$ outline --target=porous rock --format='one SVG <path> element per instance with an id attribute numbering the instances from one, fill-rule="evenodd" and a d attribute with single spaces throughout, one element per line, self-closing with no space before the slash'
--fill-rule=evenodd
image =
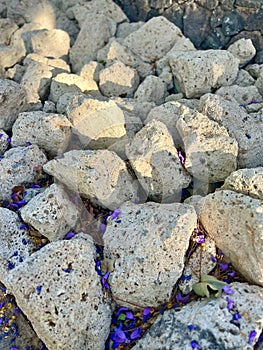
<path id="1" fill-rule="evenodd" d="M 160 121 L 154 120 L 150 122 L 136 134 L 134 138 L 126 147 L 126 154 L 131 165 L 136 174 L 138 179 L 141 184 L 149 199 L 155 201 L 170 202 L 179 201 L 181 196 L 181 190 L 189 185 L 191 180 L 190 176 L 185 174 L 179 160 L 176 148 L 174 146 L 173 140 L 166 126 Z"/>
<path id="2" fill-rule="evenodd" d="M 35 145 L 27 147 L 19 147 L 13 148 L 5 152 L 4 157 L 0 162 L 0 199 L 7 199 L 11 195 L 11 191 L 14 186 L 20 185 L 33 182 L 34 178 L 34 166 L 42 166 L 46 161 L 46 155 Z"/>
<path id="3" fill-rule="evenodd" d="M 137 30 L 141 27 L 143 26 L 144 22 L 140 21 L 137 22 L 127 23 L 128 22 L 120 23 L 118 26 L 116 34 L 116 38 L 124 38 L 126 37 L 133 32 Z"/>
<path id="4" fill-rule="evenodd" d="M 115 209 L 124 202 L 135 197 L 134 189 L 132 183 L 132 178 L 127 171 L 125 163 L 113 152 L 106 150 L 98 150 L 94 151 L 90 150 L 82 151 L 74 150 L 64 153 L 62 158 L 53 159 L 44 166 L 44 170 L 48 173 L 52 175 L 58 180 L 77 193 L 86 198 L 90 198 L 93 202 L 110 209 Z"/>
<path id="5" fill-rule="evenodd" d="M 263 96 L 263 69 L 261 69 L 258 77 L 256 81 L 255 85 L 258 89 L 261 95 Z"/>
<path id="6" fill-rule="evenodd" d="M 148 75 L 145 79 L 139 86 L 134 95 L 134 98 L 138 100 L 139 101 L 146 102 L 153 102 L 157 105 L 164 103 L 165 95 L 167 94 L 166 87 L 165 83 L 158 77 L 152 75 Z"/>
<path id="7" fill-rule="evenodd" d="M 111 66 L 100 71 L 99 76 L 99 87 L 103 95 L 109 97 L 114 96 L 129 97 L 133 97 L 133 94 L 139 84 L 139 76 L 136 70 L 127 66 L 119 61 L 117 61 L 111 65 Z"/>
<path id="8" fill-rule="evenodd" d="M 55 241 L 63 238 L 66 234 L 66 233 L 75 228 L 79 215 L 77 207 L 70 198 L 68 191 L 62 186 L 58 184 L 53 184 L 42 193 L 37 195 L 29 201 L 29 203 L 21 209 L 21 216 L 24 222 L 32 226 L 51 241 Z"/>
<path id="9" fill-rule="evenodd" d="M 18 28 L 18 27 L 14 22 L 14 21 L 8 18 L 0 18 L 0 44 L 3 44 L 8 45 L 8 44 L 10 41 L 11 36 Z"/>
<path id="10" fill-rule="evenodd" d="M 255 79 L 251 76 L 247 70 L 241 69 L 240 69 L 237 76 L 236 80 L 234 81 L 234 85 L 237 85 L 241 87 L 249 86 L 254 85 L 255 81 Z"/>
<path id="11" fill-rule="evenodd" d="M 210 92 L 214 88 L 222 86 L 231 85 L 237 77 L 239 60 L 230 53 L 222 50 L 209 50 L 203 51 L 197 50 L 195 51 L 178 51 L 169 56 L 169 61 L 175 80 L 175 85 L 178 91 L 184 93 L 187 98 L 199 97 L 206 93 Z"/>
<path id="12" fill-rule="evenodd" d="M 256 86 L 249 86 L 243 87 L 236 85 L 232 85 L 230 86 L 225 87 L 227 86 L 222 87 L 216 91 L 216 94 L 221 96 L 225 98 L 226 100 L 230 98 L 231 100 L 231 97 L 235 99 L 239 105 L 247 105 L 253 103 L 254 101 L 259 102 L 263 102 L 263 97 L 259 92 Z"/>
<path id="13" fill-rule="evenodd" d="M 231 53 L 237 58 L 239 59 L 239 64 L 242 66 L 248 63 L 256 54 L 256 50 L 253 44 L 251 39 L 247 39 L 243 38 L 234 42 L 233 44 L 229 46 L 227 50 Z"/>
<path id="14" fill-rule="evenodd" d="M 26 229 L 20 227 L 22 223 L 16 213 L 6 208 L 0 207 L 0 237 L 1 241 L 0 258 L 0 281 L 5 284 L 9 273 L 14 267 L 19 265 L 26 258 L 33 253 L 35 247 L 34 246 L 32 238 Z"/>
<path id="15" fill-rule="evenodd" d="M 110 275 L 109 280 L 113 295 L 122 300 L 124 305 L 133 308 L 133 303 L 143 307 L 150 306 L 157 306 L 169 300 L 174 285 L 182 273 L 184 262 L 184 255 L 189 243 L 189 239 L 193 230 L 196 225 L 196 215 L 193 207 L 181 203 L 165 204 L 160 204 L 149 202 L 142 204 L 135 204 L 128 202 L 120 207 L 121 213 L 118 218 L 122 221 L 116 224 L 114 220 L 108 224 L 104 237 L 104 257 L 114 260 L 114 270 Z"/>
<path id="16" fill-rule="evenodd" d="M 220 298 L 207 299 L 188 304 L 180 310 L 169 310 L 157 319 L 146 335 L 134 346 L 134 350 L 152 349 L 153 350 L 166 349 L 181 350 L 179 349 L 192 350 L 194 345 L 204 349 L 218 350 L 222 349 L 231 350 L 239 350 L 241 349 L 252 350 L 261 332 L 262 326 L 262 320 L 263 304 L 262 300 L 263 294 L 262 288 L 244 283 L 233 283 L 230 288 L 234 290 L 234 294 L 230 296 L 238 313 L 242 316 L 239 322 L 240 326 L 238 327 L 232 322 L 233 314 L 227 309 L 227 295 Z M 249 335 L 252 330 L 256 330 L 256 336 L 249 346 Z"/>
<path id="17" fill-rule="evenodd" d="M 99 71 L 103 69 L 103 65 L 99 63 L 96 61 L 90 61 L 89 63 L 85 64 L 82 68 L 80 72 L 80 76 L 85 79 L 92 80 L 94 80 L 97 84 L 99 81 Z"/>
<path id="18" fill-rule="evenodd" d="M 6 131 L 10 130 L 15 120 L 18 113 L 24 110 L 26 106 L 26 93 L 25 89 L 15 82 L 5 79 L 0 81 L 0 128 Z"/>
<path id="19" fill-rule="evenodd" d="M 0 155 L 3 155 L 4 153 L 7 149 L 9 145 L 9 141 L 8 143 L 9 136 L 4 132 L 5 131 L 0 129 Z"/>
<path id="20" fill-rule="evenodd" d="M 39 251 L 35 253 L 22 264 L 12 271 L 7 282 L 8 287 L 14 295 L 18 305 L 30 321 L 39 337 L 50 350 L 61 349 L 69 350 L 80 349 L 103 350 L 110 330 L 111 312 L 108 304 L 104 300 L 99 278 L 94 266 L 95 250 L 92 238 L 82 235 L 78 238 L 50 243 Z"/>
<path id="21" fill-rule="evenodd" d="M 39 55 L 35 53 L 30 53 L 32 54 L 27 55 L 23 62 L 23 64 L 27 67 L 33 63 L 41 63 L 47 66 L 51 67 L 52 77 L 54 77 L 59 74 L 62 73 L 70 73 L 70 68 L 68 64 L 62 59 L 56 58 L 50 58 L 42 56 Z"/>
<path id="22" fill-rule="evenodd" d="M 7 68 L 13 67 L 16 64 L 20 62 L 25 55 L 25 51 L 23 48 L 16 46 L 11 46 L 13 45 L 8 46 L 4 45 L 0 45 L 0 69 L 3 70 Z"/>
<path id="23" fill-rule="evenodd" d="M 62 114 L 47 113 L 40 111 L 31 111 L 33 112 L 20 113 L 12 128 L 13 135 L 12 136 L 12 146 L 25 146 L 27 142 L 37 145 L 48 153 L 53 156 L 63 153 L 67 148 L 69 144 L 71 136 L 71 128 L 72 126 L 68 119 Z"/>
<path id="24" fill-rule="evenodd" d="M 214 240 L 217 246 L 230 261 L 237 271 L 239 271 L 247 280 L 263 286 L 263 243 L 262 239 L 263 217 L 263 208 L 262 201 L 250 197 L 246 195 L 227 190 L 222 190 L 206 196 L 201 210 L 200 220 L 209 236 Z"/>

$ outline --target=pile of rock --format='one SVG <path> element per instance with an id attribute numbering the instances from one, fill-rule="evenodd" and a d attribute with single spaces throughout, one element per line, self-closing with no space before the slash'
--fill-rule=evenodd
<path id="1" fill-rule="evenodd" d="M 150 307 L 156 308 L 170 300 L 176 282 L 184 295 L 190 292 L 202 273 L 209 274 L 215 267 L 216 247 L 220 248 L 224 257 L 244 279 L 244 283 L 236 282 L 230 286 L 235 291 L 231 306 L 227 298 L 193 301 L 179 311 L 170 310 L 161 315 L 143 338 L 135 345 L 134 349 L 253 349 L 262 332 L 263 292 L 263 66 L 259 63 L 260 51 L 251 39 L 239 38 L 223 51 L 199 44 L 164 16 L 153 17 L 146 22 L 130 22 L 125 13 L 111 0 L 73 1 L 68 2 L 40 0 L 14 1 L 0 3 L 0 77 L 0 198 L 2 205 L 0 209 L 0 280 L 15 297 L 18 305 L 31 323 L 37 335 L 49 349 L 103 349 L 110 332 L 111 319 L 116 303 L 132 309 Z M 104 262 L 108 261 L 109 282 L 115 303 L 105 293 L 94 265 L 98 255 L 95 244 L 104 245 Z M 91 227 L 88 223 L 92 216 L 82 202 L 88 201 L 105 211 L 120 209 L 118 216 L 104 222 L 99 219 Z M 194 233 L 201 224 L 206 233 L 206 250 L 199 245 L 185 265 L 185 258 Z M 178 4 L 168 7 L 166 13 L 172 9 L 195 8 L 214 3 L 210 10 L 224 8 L 215 1 L 196 1 L 182 7 Z M 37 182 L 35 173 L 42 170 L 54 179 L 54 184 Z M 37 251 L 32 230 L 46 245 Z M 27 345 L 22 335 L 14 343 L 20 350 Z M 250 16 L 258 18 L 261 13 L 260 6 L 252 7 Z M 232 306 L 241 319 L 238 325 L 231 312 Z M 221 30 L 227 32 L 228 21 L 224 18 Z M 184 201 L 186 189 L 192 195 Z M 9 346 L 7 340 L 2 338 L 6 350 Z M 252 24 L 249 16 L 244 28 Z M 180 277 L 193 275 L 188 281 Z M 235 4 L 242 7 L 241 0 Z"/>

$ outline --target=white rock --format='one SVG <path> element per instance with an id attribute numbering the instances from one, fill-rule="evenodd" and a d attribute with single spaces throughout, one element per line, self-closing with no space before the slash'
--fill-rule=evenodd
<path id="1" fill-rule="evenodd" d="M 111 66 L 100 71 L 99 76 L 99 87 L 103 95 L 109 97 L 114 96 L 129 97 L 133 97 L 133 93 L 137 88 L 139 84 L 139 77 L 137 71 L 127 66 L 119 61 L 117 61 L 111 65 Z"/>
<path id="2" fill-rule="evenodd" d="M 260 126 L 261 122 L 253 117 L 249 117 L 245 110 L 239 106 L 235 100 L 228 101 L 220 96 L 211 94 L 207 94 L 200 99 L 201 109 L 202 107 L 202 113 L 226 128 L 230 136 L 236 139 L 238 143 L 238 168 L 251 168 L 261 166 L 263 166 L 263 154 L 262 150 L 263 130 Z"/>
<path id="3" fill-rule="evenodd" d="M 124 38 L 126 37 L 133 32 L 137 30 L 144 25 L 144 22 L 140 21 L 136 22 L 128 23 L 127 22 L 121 23 L 119 24 L 117 29 L 116 36 L 118 38 Z"/>
<path id="4" fill-rule="evenodd" d="M 233 317 L 231 313 L 227 308 L 227 296 L 217 299 L 206 299 L 202 301 L 193 302 L 185 306 L 180 310 L 168 310 L 163 315 L 158 317 L 154 324 L 147 333 L 133 348 L 133 350 L 142 350 L 146 349 L 157 350 L 161 349 L 186 350 L 192 350 L 191 342 L 194 341 L 203 349 L 246 350 L 252 350 L 254 345 L 259 337 L 262 329 L 263 295 L 262 288 L 244 283 L 234 283 L 230 286 L 235 292 L 230 297 L 233 301 L 237 311 L 242 317 L 239 321 L 240 327 L 237 326 L 230 322 Z M 248 344 L 249 340 L 249 334 L 253 329 L 257 332 L 256 336 L 251 345 Z M 188 329 L 189 324 L 196 327 L 192 330 Z"/>
<path id="5" fill-rule="evenodd" d="M 62 73 L 53 78 L 50 87 L 50 92 L 49 99 L 56 103 L 61 95 L 65 94 L 63 93 L 76 92 L 74 93 L 80 92 L 92 94 L 96 96 L 99 95 L 98 86 L 94 80 L 87 80 L 78 75 L 72 74 Z"/>
<path id="6" fill-rule="evenodd" d="M 7 286 L 15 296 L 18 305 L 30 321 L 39 337 L 50 350 L 62 349 L 66 350 L 79 349 L 103 350 L 110 330 L 111 316 L 111 311 L 108 304 L 104 299 L 99 277 L 94 269 L 95 249 L 92 239 L 83 235 L 81 238 L 50 243 L 34 254 L 22 264 L 12 271 L 8 279 Z"/>
<path id="7" fill-rule="evenodd" d="M 19 219 L 18 215 L 14 212 L 8 209 L 0 207 L 0 237 L 1 241 L 0 256 L 0 281 L 5 284 L 7 279 L 8 275 L 13 268 L 21 263 L 25 259 L 32 254 L 35 248 L 32 237 L 29 235 L 28 231 L 24 229 L 19 229 L 22 223 Z"/>
<path id="8" fill-rule="evenodd" d="M 206 116 L 183 105 L 180 105 L 180 118 L 176 121 L 176 126 L 184 144 L 184 149 L 186 154 L 185 167 L 194 177 L 207 183 L 222 181 L 233 171 L 236 170 L 237 162 L 238 146 L 236 140 L 230 136 L 225 128 L 220 126 L 215 122 L 211 120 Z"/>
<path id="9" fill-rule="evenodd" d="M 12 67 L 16 64 L 20 62 L 25 55 L 25 50 L 20 47 L 16 46 L 2 46 L 1 44 L 0 49 L 0 66 L 1 70 Z"/>
<path id="10" fill-rule="evenodd" d="M 51 155 L 54 156 L 61 154 L 66 150 L 69 144 L 71 136 L 71 128 L 72 126 L 68 119 L 62 114 L 47 113 L 40 111 L 32 111 L 34 112 L 20 113 L 12 128 L 13 135 L 12 136 L 12 146 L 25 146 L 27 142 L 37 145 Z"/>
<path id="11" fill-rule="evenodd" d="M 251 39 L 247 39 L 243 38 L 236 41 L 231 45 L 228 47 L 227 51 L 228 51 L 234 55 L 238 60 L 239 58 L 239 64 L 242 66 L 248 63 L 256 54 L 256 50 L 253 44 Z"/>
<path id="12" fill-rule="evenodd" d="M 187 98 L 199 97 L 217 87 L 228 85 L 231 85 L 237 77 L 239 60 L 227 51 L 219 50 L 213 50 L 199 51 L 178 51 L 169 56 L 169 61 L 175 80 L 175 85 L 178 91 L 185 93 Z"/>
<path id="13" fill-rule="evenodd" d="M 255 79 L 259 77 L 260 73 L 262 70 L 262 65 L 258 64 L 251 64 L 246 67 L 246 69 L 253 78 Z"/>
<path id="14" fill-rule="evenodd" d="M 34 166 L 42 166 L 46 161 L 46 155 L 35 145 L 28 147 L 19 147 L 13 148 L 5 152 L 4 157 L 0 162 L 0 199 L 7 199 L 11 195 L 11 191 L 14 186 L 21 185 L 27 183 L 33 182 L 34 178 Z"/>
<path id="15" fill-rule="evenodd" d="M 223 186 L 221 186 L 220 190 L 229 190 L 251 196 L 251 197 L 263 200 L 263 167 L 257 167 L 259 168 L 247 169 L 240 169 L 230 174 L 228 178 L 225 181 Z"/>
<path id="16" fill-rule="evenodd" d="M 237 271 L 239 271 L 247 280 L 263 286 L 263 243 L 262 239 L 263 219 L 263 208 L 262 201 L 250 197 L 245 195 L 237 193 L 227 190 L 218 191 L 205 197 L 200 217 L 200 221 L 209 235 L 215 242 L 217 246 L 230 261 Z"/>
<path id="17" fill-rule="evenodd" d="M 11 129 L 14 122 L 18 113 L 24 110 L 26 106 L 26 93 L 25 89 L 15 82 L 5 79 L 7 80 L 0 80 L 0 128 L 6 131 Z"/>
<path id="18" fill-rule="evenodd" d="M 140 56 L 144 61 L 148 62 L 152 62 L 157 60 L 163 57 L 183 35 L 180 29 L 172 23 L 162 16 L 158 16 L 151 19 L 138 29 L 130 34 L 124 39 L 123 44 L 128 47 L 136 54 Z"/>
<path id="19" fill-rule="evenodd" d="M 63 188 L 63 186 L 57 184 L 53 184 L 42 193 L 37 195 L 25 206 L 20 211 L 23 221 L 32 226 L 50 241 L 55 241 L 63 238 L 70 230 L 74 229 L 79 218 L 80 214 L 77 209 L 77 207 L 70 199 L 67 190 Z"/>
<path id="20" fill-rule="evenodd" d="M 138 100 L 139 101 L 146 102 L 153 102 L 157 105 L 164 103 L 164 100 L 167 93 L 166 88 L 166 86 L 161 79 L 155 76 L 151 75 L 150 75 L 145 78 L 145 79 L 139 86 L 134 95 L 134 98 Z"/>
<path id="21" fill-rule="evenodd" d="M 0 18 L 0 44 L 8 45 L 10 42 L 11 35 L 18 29 L 18 27 L 14 22 L 14 21 L 8 18 Z"/>
<path id="22" fill-rule="evenodd" d="M 91 61 L 96 59 L 97 51 L 105 45 L 108 41 L 110 37 L 109 23 L 108 22 L 107 17 L 101 14 L 91 14 L 87 15 L 77 38 L 73 46 L 70 51 L 70 61 L 72 65 L 73 72 L 79 72 L 83 66 Z"/>
<path id="23" fill-rule="evenodd" d="M 255 85 L 258 89 L 261 95 L 263 96 L 263 70 L 261 69 L 260 73 L 256 81 Z"/>
<path id="24" fill-rule="evenodd" d="M 83 78 L 89 80 L 94 80 L 97 84 L 99 81 L 99 72 L 104 68 L 102 64 L 101 64 L 96 61 L 90 61 L 90 62 L 84 65 L 81 70 L 80 75 Z"/>
<path id="25" fill-rule="evenodd" d="M 195 194 L 185 199 L 184 203 L 187 204 L 192 205 L 195 209 L 198 219 L 199 219 L 202 210 L 203 204 L 203 202 L 205 199 L 206 198 L 200 195 L 195 195 Z"/>
<path id="26" fill-rule="evenodd" d="M 234 81 L 234 85 L 237 85 L 241 87 L 249 86 L 254 85 L 255 81 L 255 80 L 246 70 L 242 69 L 241 68 L 238 72 L 238 74 L 236 80 Z"/>
<path id="27" fill-rule="evenodd" d="M 10 68 L 6 70 L 5 74 L 5 78 L 11 80 L 12 80 L 18 83 L 21 83 L 21 81 L 26 70 L 25 66 L 19 64 L 15 64 L 15 66 Z"/>
<path id="28" fill-rule="evenodd" d="M 93 202 L 110 209 L 114 209 L 120 206 L 122 203 L 135 197 L 134 189 L 132 183 L 132 179 L 127 170 L 124 162 L 113 152 L 105 150 L 90 151 L 92 150 L 82 151 L 74 150 L 66 153 L 60 158 L 49 161 L 44 167 L 45 171 L 53 176 L 72 190 L 86 198 L 90 198 Z"/>
<path id="29" fill-rule="evenodd" d="M 168 204 L 160 204 L 149 202 L 142 204 L 133 204 L 129 202 L 121 206 L 120 223 L 110 222 L 104 235 L 104 257 L 114 260 L 114 271 L 110 274 L 109 281 L 113 295 L 122 300 L 121 304 L 126 305 L 130 308 L 134 308 L 133 303 L 143 307 L 150 306 L 157 306 L 169 300 L 174 285 L 182 273 L 184 262 L 184 256 L 189 243 L 189 239 L 193 230 L 196 225 L 196 214 L 192 207 L 187 205 L 178 203 Z"/>
<path id="30" fill-rule="evenodd" d="M 3 155 L 7 149 L 9 145 L 8 138 L 10 137 L 4 132 L 5 131 L 0 129 L 0 155 Z"/>
<path id="31" fill-rule="evenodd" d="M 221 96 L 225 98 L 225 99 L 234 98 L 239 104 L 246 105 L 250 104 L 254 101 L 261 102 L 263 102 L 263 97 L 259 92 L 256 86 L 250 86 L 242 87 L 237 85 L 233 85 L 231 86 L 226 86 L 222 87 L 216 91 L 216 94 Z"/>
<path id="32" fill-rule="evenodd" d="M 51 30 L 43 30 L 38 32 L 32 36 L 32 46 L 33 52 L 37 53 L 38 55 L 50 57 L 59 58 L 67 55 L 70 47 L 70 38 L 68 33 L 60 29 L 53 29 Z"/>
<path id="33" fill-rule="evenodd" d="M 161 202 L 171 202 L 180 201 L 181 195 L 181 190 L 189 185 L 191 179 L 189 175 L 184 174 L 182 166 L 179 160 L 176 148 L 174 146 L 173 140 L 166 126 L 160 121 L 154 120 L 150 122 L 136 134 L 134 138 L 129 145 L 126 146 L 126 154 L 131 165 L 139 181 L 150 200 Z"/>
<path id="34" fill-rule="evenodd" d="M 46 100 L 44 103 L 43 110 L 43 112 L 48 113 L 55 113 L 56 109 L 56 106 L 54 102 Z"/>
<path id="35" fill-rule="evenodd" d="M 31 54 L 27 55 L 23 62 L 24 66 L 28 66 L 33 63 L 41 63 L 46 65 L 52 68 L 51 70 L 53 78 L 54 77 L 61 73 L 70 73 L 70 68 L 68 64 L 62 59 L 60 59 L 54 58 L 56 59 L 44 57 L 34 53 Z"/>

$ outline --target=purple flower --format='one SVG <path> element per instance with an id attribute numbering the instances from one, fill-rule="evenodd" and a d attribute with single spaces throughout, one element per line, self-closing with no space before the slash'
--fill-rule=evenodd
<path id="1" fill-rule="evenodd" d="M 108 278 L 110 274 L 110 272 L 105 273 L 102 277 L 101 282 L 103 287 L 109 290 L 110 290 L 110 286 L 108 282 Z"/>
<path id="2" fill-rule="evenodd" d="M 178 151 L 178 157 L 181 164 L 184 164 L 185 160 L 184 156 L 183 156 L 181 151 Z"/>
<path id="3" fill-rule="evenodd" d="M 22 240 L 23 245 L 27 245 L 28 243 L 26 239 L 24 237 Z"/>
<path id="4" fill-rule="evenodd" d="M 114 220 L 116 218 L 121 214 L 121 210 L 119 209 L 115 209 L 113 213 L 110 215 L 112 220 Z"/>
<path id="5" fill-rule="evenodd" d="M 3 134 L 0 134 L 0 140 L 2 138 Z"/>
<path id="6" fill-rule="evenodd" d="M 16 347 L 11 347 L 10 350 L 20 350 Z"/>
<path id="7" fill-rule="evenodd" d="M 234 290 L 231 289 L 229 285 L 225 285 L 222 289 L 225 294 L 227 294 L 231 295 L 235 293 Z"/>
<path id="8" fill-rule="evenodd" d="M 132 312 L 131 311 L 127 311 L 126 314 L 126 319 L 129 320 L 133 320 L 134 318 L 134 316 Z"/>
<path id="9" fill-rule="evenodd" d="M 191 340 L 191 345 L 192 349 L 201 349 L 201 347 L 197 342 L 193 340 L 192 342 Z"/>
<path id="10" fill-rule="evenodd" d="M 102 275 L 101 268 L 101 263 L 100 259 L 98 259 L 95 264 L 95 269 L 98 275 Z"/>
<path id="11" fill-rule="evenodd" d="M 6 141 L 9 143 L 11 143 L 11 138 L 9 137 L 7 137 Z"/>
<path id="12" fill-rule="evenodd" d="M 196 327 L 197 326 L 193 324 L 189 324 L 187 327 L 190 331 L 194 330 Z"/>
<path id="13" fill-rule="evenodd" d="M 212 255 L 211 256 L 211 260 L 214 264 L 215 263 L 217 262 L 216 258 Z"/>
<path id="14" fill-rule="evenodd" d="M 227 271 L 229 267 L 229 264 L 226 263 L 226 264 L 221 263 L 220 265 L 220 269 L 223 271 Z"/>
<path id="15" fill-rule="evenodd" d="M 20 227 L 21 230 L 29 230 L 29 227 L 25 224 L 21 224 Z"/>
<path id="16" fill-rule="evenodd" d="M 142 315 L 143 317 L 143 322 L 145 322 L 152 317 L 153 309 L 148 307 L 146 307 L 143 311 Z"/>
<path id="17" fill-rule="evenodd" d="M 41 188 L 41 186 L 37 184 L 34 184 L 30 187 L 33 188 Z"/>
<path id="18" fill-rule="evenodd" d="M 123 343 L 128 342 L 128 340 L 125 334 L 121 328 L 121 324 L 120 326 L 115 328 L 114 330 L 114 334 L 112 336 L 112 340 L 117 343 Z"/>
<path id="19" fill-rule="evenodd" d="M 190 298 L 189 295 L 184 296 L 183 297 L 181 293 L 178 293 L 176 296 L 177 301 L 182 304 L 187 304 L 185 303 L 189 302 Z"/>
<path id="20" fill-rule="evenodd" d="M 193 241 L 197 242 L 199 244 L 204 244 L 205 242 L 205 236 L 203 235 L 200 235 L 196 236 L 194 239 L 193 237 Z"/>
<path id="21" fill-rule="evenodd" d="M 258 104 L 259 102 L 257 100 L 253 99 L 252 102 L 254 104 Z"/>
<path id="22" fill-rule="evenodd" d="M 236 276 L 236 271 L 235 270 L 231 270 L 228 274 L 228 276 L 232 277 L 232 278 Z"/>
<path id="23" fill-rule="evenodd" d="M 249 342 L 247 342 L 251 345 L 254 341 L 257 334 L 258 333 L 254 330 L 252 330 L 249 334 Z"/>
<path id="24" fill-rule="evenodd" d="M 31 142 L 27 141 L 26 144 L 27 146 L 31 146 L 33 144 Z"/>
<path id="25" fill-rule="evenodd" d="M 138 328 L 137 328 L 131 333 L 130 338 L 131 340 L 135 340 L 141 337 L 142 333 L 142 329 Z"/>
<path id="26" fill-rule="evenodd" d="M 15 268 L 15 264 L 9 261 L 8 260 L 7 265 L 8 269 L 10 270 Z"/>
<path id="27" fill-rule="evenodd" d="M 236 321 L 240 319 L 241 318 L 243 317 L 238 313 L 235 313 L 233 316 L 233 320 Z"/>
<path id="28" fill-rule="evenodd" d="M 1 302 L 0 305 L 0 310 L 6 303 L 5 302 Z"/>
<path id="29" fill-rule="evenodd" d="M 234 302 L 227 296 L 226 298 L 227 302 L 227 307 L 229 312 L 233 307 L 234 305 Z"/>
<path id="30" fill-rule="evenodd" d="M 65 235 L 64 239 L 70 239 L 75 236 L 75 233 L 73 232 L 69 232 Z"/>
<path id="31" fill-rule="evenodd" d="M 192 279 L 192 275 L 187 275 L 189 276 L 184 275 L 183 274 L 181 278 L 182 282 L 187 281 Z"/>
<path id="32" fill-rule="evenodd" d="M 127 311 L 130 310 L 126 307 L 118 307 L 120 308 L 116 311 L 115 316 L 116 317 L 118 317 L 123 311 Z"/>
<path id="33" fill-rule="evenodd" d="M 245 136 L 249 139 L 251 139 L 251 135 L 247 133 L 245 133 Z"/>
<path id="34" fill-rule="evenodd" d="M 101 223 L 99 229 L 99 233 L 103 234 L 104 232 L 105 234 L 106 229 L 106 225 L 103 223 Z"/>
<path id="35" fill-rule="evenodd" d="M 42 288 L 42 286 L 37 286 L 36 289 L 38 295 L 40 295 Z"/>

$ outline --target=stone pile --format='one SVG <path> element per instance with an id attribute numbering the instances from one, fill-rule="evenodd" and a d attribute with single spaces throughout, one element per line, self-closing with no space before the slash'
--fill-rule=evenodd
<path id="1" fill-rule="evenodd" d="M 148 21 L 131 22 L 121 8 L 111 0 L 71 1 L 44 0 L 0 1 L 0 240 L 0 280 L 6 293 L 14 297 L 30 328 L 9 344 L 8 334 L 0 335 L 0 349 L 25 349 L 31 345 L 28 334 L 42 341 L 48 350 L 108 350 L 107 339 L 134 349 L 252 349 L 260 337 L 263 327 L 263 91 L 262 39 L 259 35 L 262 21 L 261 1 L 235 1 L 234 11 L 229 11 L 227 1 L 177 1 L 172 5 L 166 1 L 152 1 Z M 139 309 L 157 309 L 168 304 L 166 311 L 158 317 L 147 333 L 128 339 L 121 329 L 122 323 L 111 326 L 114 311 L 120 305 L 135 312 Z M 192 290 L 202 275 L 212 274 L 220 279 L 219 270 L 233 266 L 221 297 L 199 299 Z M 203 22 L 209 13 L 210 24 L 204 27 L 205 36 L 190 26 L 193 14 Z M 170 304 L 176 287 L 181 292 L 177 306 Z M 1 318 L 7 307 L 0 301 Z M 237 36 L 244 30 L 252 35 Z M 182 10 L 185 30 L 181 30 Z M 136 0 L 130 8 L 131 14 L 137 4 Z M 147 13 L 147 5 L 142 11 L 141 16 Z M 121 6 L 126 9 L 126 0 Z"/>

